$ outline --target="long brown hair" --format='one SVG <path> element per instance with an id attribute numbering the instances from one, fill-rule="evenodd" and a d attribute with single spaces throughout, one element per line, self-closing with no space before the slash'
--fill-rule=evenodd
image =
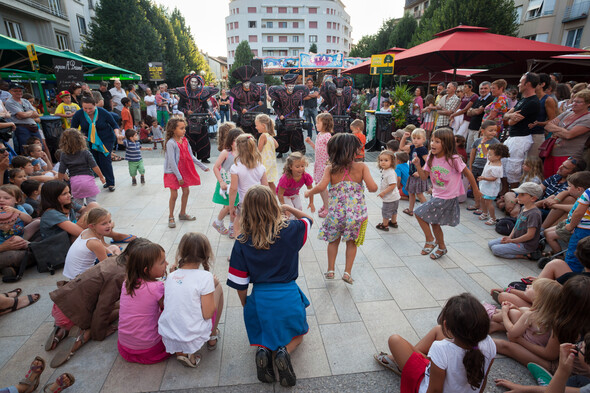
<path id="1" fill-rule="evenodd" d="M 587 317 L 590 313 L 590 291 L 587 289 L 590 288 L 590 277 L 579 275 L 569 279 L 563 286 L 561 296 L 560 307 L 554 320 L 553 327 L 553 333 L 558 339 L 559 343 L 571 343 L 576 341 L 590 331 L 590 318 Z"/>
<path id="2" fill-rule="evenodd" d="M 436 138 L 440 139 L 443 153 L 445 159 L 455 170 L 459 170 L 455 166 L 453 159 L 457 156 L 456 143 L 454 134 L 451 128 L 440 128 L 434 131 L 431 137 L 432 139 Z M 434 156 L 431 151 L 427 158 L 427 165 L 431 168 Z"/>
<path id="3" fill-rule="evenodd" d="M 164 149 L 166 148 L 166 145 L 169 140 L 174 137 L 174 133 L 177 127 L 180 122 L 184 123 L 186 128 L 187 123 L 185 119 L 180 117 L 172 117 L 168 122 L 166 126 L 166 132 L 165 136 Z"/>
<path id="4" fill-rule="evenodd" d="M 288 226 L 288 222 L 284 218 L 276 197 L 269 187 L 261 185 L 255 185 L 248 190 L 242 202 L 243 206 L 240 221 L 240 225 L 242 232 L 238 239 L 243 244 L 250 238 L 254 248 L 268 250 L 278 236 L 280 231 L 284 228 Z"/>
<path id="5" fill-rule="evenodd" d="M 355 157 L 361 147 L 361 142 L 356 136 L 350 133 L 339 133 L 330 138 L 327 144 L 327 149 L 329 157 L 329 163 L 331 166 L 331 174 L 336 174 L 351 167 Z"/>
<path id="6" fill-rule="evenodd" d="M 195 263 L 203 267 L 205 271 L 210 271 L 210 261 L 213 257 L 213 253 L 211 245 L 208 239 L 203 233 L 192 232 L 184 234 L 177 249 L 176 259 L 176 263 L 180 269 L 185 263 Z"/>
<path id="7" fill-rule="evenodd" d="M 222 152 L 225 148 L 225 140 L 229 132 L 236 127 L 235 123 L 231 122 L 226 122 L 219 126 L 218 131 L 218 141 L 217 139 L 218 145 L 218 151 Z"/>
<path id="8" fill-rule="evenodd" d="M 152 267 L 165 252 L 161 246 L 155 243 L 147 242 L 148 243 L 143 243 L 133 249 L 127 254 L 126 275 L 125 288 L 128 295 L 134 296 L 136 289 L 140 288 L 142 281 L 153 281 L 149 274 L 149 271 Z"/>

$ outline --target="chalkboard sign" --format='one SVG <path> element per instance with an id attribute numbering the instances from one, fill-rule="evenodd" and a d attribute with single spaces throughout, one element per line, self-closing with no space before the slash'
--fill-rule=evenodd
<path id="1" fill-rule="evenodd" d="M 149 80 L 152 81 L 161 81 L 165 80 L 165 76 L 164 67 L 162 62 L 149 62 L 148 65 L 148 72 Z"/>
<path id="2" fill-rule="evenodd" d="M 58 88 L 58 91 L 67 90 L 71 84 L 76 82 L 83 83 L 84 81 L 84 73 L 83 69 L 82 62 L 74 60 L 61 59 L 57 58 L 53 58 L 54 70 L 55 75 Z"/>

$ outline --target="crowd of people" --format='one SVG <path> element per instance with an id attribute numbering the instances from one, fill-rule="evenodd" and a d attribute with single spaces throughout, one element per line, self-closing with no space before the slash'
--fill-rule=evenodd
<path id="1" fill-rule="evenodd" d="M 495 382 L 514 391 L 564 391 L 564 386 L 588 387 L 590 372 L 585 351 L 590 339 L 590 172 L 586 170 L 590 124 L 590 91 L 585 84 L 575 84 L 569 94 L 546 74 L 527 73 L 521 77 L 516 95 L 505 81 L 439 85 L 437 95 L 422 98 L 422 89 L 417 89 L 412 110 L 421 122 L 396 131 L 376 160 L 382 176 L 376 183 L 365 160 L 364 122 L 355 119 L 348 132 L 334 133 L 334 118 L 327 110 L 314 117 L 313 108 L 304 108 L 313 119 L 317 133 L 304 140 L 315 152 L 313 175 L 307 172 L 308 158 L 297 150 L 288 155 L 280 172 L 277 161 L 274 119 L 258 113 L 253 124 L 258 138 L 226 120 L 217 129 L 219 156 L 211 168 L 197 157 L 187 138 L 188 119 L 173 112 L 173 101 L 164 84 L 153 100 L 150 122 L 141 125 L 133 103 L 140 98 L 132 87 L 127 93 L 117 84 L 109 91 L 101 85 L 99 105 L 92 94 L 76 90 L 60 95 L 65 129 L 60 139 L 59 159 L 54 166 L 36 124 L 37 112 L 22 99 L 22 85 L 11 85 L 6 107 L 16 129 L 12 148 L 0 143 L 0 170 L 4 170 L 4 185 L 0 186 L 0 266 L 4 280 L 19 280 L 27 266 L 43 259 L 28 252 L 32 244 L 45 242 L 64 254 L 63 280 L 52 293 L 54 325 L 44 350 L 55 352 L 50 366 L 62 366 L 89 340 L 101 340 L 118 330 L 118 351 L 126 361 L 145 364 L 161 362 L 172 356 L 186 367 L 198 367 L 201 347 L 214 351 L 220 339 L 218 324 L 224 308 L 222 285 L 210 271 L 213 255 L 208 238 L 200 233 L 185 233 L 170 267 L 162 246 L 130 234 L 115 232 L 111 214 L 96 203 L 96 178 L 113 191 L 112 146 L 123 143 L 133 186 L 145 182 L 141 149 L 165 148 L 163 185 L 170 190 L 168 228 L 176 228 L 176 220 L 197 220 L 187 210 L 190 188 L 202 184 L 198 170 L 213 172 L 217 182 L 211 199 L 221 207 L 212 225 L 221 235 L 234 239 L 226 285 L 236 290 L 244 310 L 244 321 L 250 344 L 257 347 L 255 359 L 258 380 L 292 387 L 297 381 L 290 357 L 308 331 L 306 308 L 310 303 L 297 284 L 300 252 L 314 223 L 315 195 L 321 196 L 319 239 L 328 242 L 326 280 L 335 280 L 339 243 L 346 243 L 343 282 L 354 285 L 352 271 L 358 247 L 363 244 L 368 222 L 365 189 L 382 199 L 382 221 L 375 227 L 382 232 L 397 229 L 399 201 L 407 198 L 410 204 L 402 213 L 415 217 L 425 237 L 421 254 L 435 261 L 447 255 L 444 226 L 458 226 L 462 214 L 472 214 L 504 236 L 489 241 L 490 253 L 502 258 L 549 258 L 538 277 L 526 277 L 490 292 L 497 305 L 481 303 L 468 293 L 449 298 L 438 317 L 437 325 L 415 346 L 395 333 L 387 341 L 392 354 L 375 354 L 376 362 L 401 376 L 401 391 L 483 391 L 496 353 L 510 356 L 529 368 L 542 387 L 522 387 L 504 379 Z M 17 290 L 0 296 L 0 314 L 15 311 L 39 301 L 39 294 L 24 296 Z M 46 361 L 38 357 L 23 380 L 6 391 L 28 391 L 37 384 Z M 48 391 L 72 385 L 75 377 L 65 374 Z M 218 103 L 221 113 L 231 108 L 231 98 L 222 90 Z M 124 132 L 107 109 L 107 96 L 111 111 L 121 115 Z M 492 339 L 488 334 L 505 330 L 508 340 Z M 309 202 L 305 209 L 300 195 L 302 187 Z M 469 194 L 475 201 L 461 211 Z M 506 217 L 498 219 L 496 211 L 506 211 Z M 316 99 L 314 91 L 307 90 L 309 100 Z M 151 136 L 142 131 L 150 123 Z M 181 189 L 180 210 L 175 206 Z M 560 90 L 559 101 L 552 91 Z"/>

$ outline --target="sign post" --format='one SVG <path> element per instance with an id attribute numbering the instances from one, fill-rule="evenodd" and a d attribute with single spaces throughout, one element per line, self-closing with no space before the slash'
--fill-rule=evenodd
<path id="1" fill-rule="evenodd" d="M 382 91 L 382 85 L 383 75 L 389 75 L 394 73 L 394 62 L 395 54 L 380 54 L 378 55 L 372 55 L 371 59 L 370 74 L 373 75 L 379 75 L 379 85 L 378 102 L 378 106 L 377 110 L 379 110 L 380 106 Z"/>
<path id="2" fill-rule="evenodd" d="M 31 63 L 32 69 L 34 71 L 38 89 L 39 89 L 40 96 L 45 115 L 49 114 L 46 104 L 44 91 L 41 84 L 39 75 L 39 71 L 40 67 L 34 44 L 28 44 L 27 47 L 28 56 Z"/>

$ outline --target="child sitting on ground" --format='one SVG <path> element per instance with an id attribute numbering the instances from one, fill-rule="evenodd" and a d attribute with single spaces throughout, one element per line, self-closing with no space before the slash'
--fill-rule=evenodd
<path id="1" fill-rule="evenodd" d="M 523 174 L 520 180 L 520 184 L 527 182 L 531 182 L 539 184 L 542 184 L 543 180 L 543 163 L 539 157 L 527 157 L 524 162 L 522 167 L 523 171 Z M 515 209 L 516 204 L 516 195 L 510 191 L 497 199 L 497 207 L 505 212 L 512 217 L 516 217 L 518 213 L 518 209 Z"/>
<path id="2" fill-rule="evenodd" d="M 148 144 L 152 142 L 152 138 L 148 135 L 150 134 L 150 129 L 147 124 L 146 121 L 142 120 L 140 122 L 139 137 L 139 141 L 143 144 Z"/>
<path id="3" fill-rule="evenodd" d="M 38 217 L 40 213 L 40 203 L 41 183 L 35 180 L 25 180 L 21 185 L 21 190 L 25 195 L 25 203 L 31 206 L 33 210 L 33 214 L 30 215 L 34 218 Z"/>
<path id="4" fill-rule="evenodd" d="M 136 176 L 138 171 L 140 174 L 140 180 L 142 185 L 145 184 L 145 176 L 144 178 L 145 171 L 144 164 L 141 153 L 141 150 L 152 150 L 152 147 L 142 147 L 138 134 L 134 129 L 127 129 L 125 132 L 125 136 L 124 145 L 126 149 L 125 154 L 125 159 L 128 161 L 129 173 L 132 178 L 132 186 L 136 186 L 137 184 Z"/>
<path id="5" fill-rule="evenodd" d="M 396 159 L 394 154 L 388 150 L 383 150 L 378 157 L 378 166 L 381 170 L 381 182 L 378 197 L 382 199 L 383 203 L 382 208 L 382 223 L 377 224 L 376 228 L 385 231 L 389 231 L 389 227 L 398 228 L 397 219 L 397 213 L 400 197 L 397 185 L 398 182 L 395 170 L 396 163 Z"/>
<path id="6" fill-rule="evenodd" d="M 512 190 L 517 194 L 518 203 L 523 205 L 518 216 L 514 227 L 510 235 L 489 241 L 488 245 L 494 255 L 503 258 L 527 258 L 527 255 L 538 249 L 542 219 L 540 210 L 535 206 L 535 202 L 542 197 L 543 193 L 542 187 L 535 183 L 529 182 L 525 182 L 517 188 Z"/>
<path id="7" fill-rule="evenodd" d="M 569 224 L 565 225 L 564 229 L 572 233 L 572 235 L 569 242 L 565 260 L 573 272 L 579 272 L 583 270 L 583 267 L 575 254 L 577 243 L 590 235 L 590 187 L 583 192 L 576 202 L 578 205 L 573 213 Z"/>

